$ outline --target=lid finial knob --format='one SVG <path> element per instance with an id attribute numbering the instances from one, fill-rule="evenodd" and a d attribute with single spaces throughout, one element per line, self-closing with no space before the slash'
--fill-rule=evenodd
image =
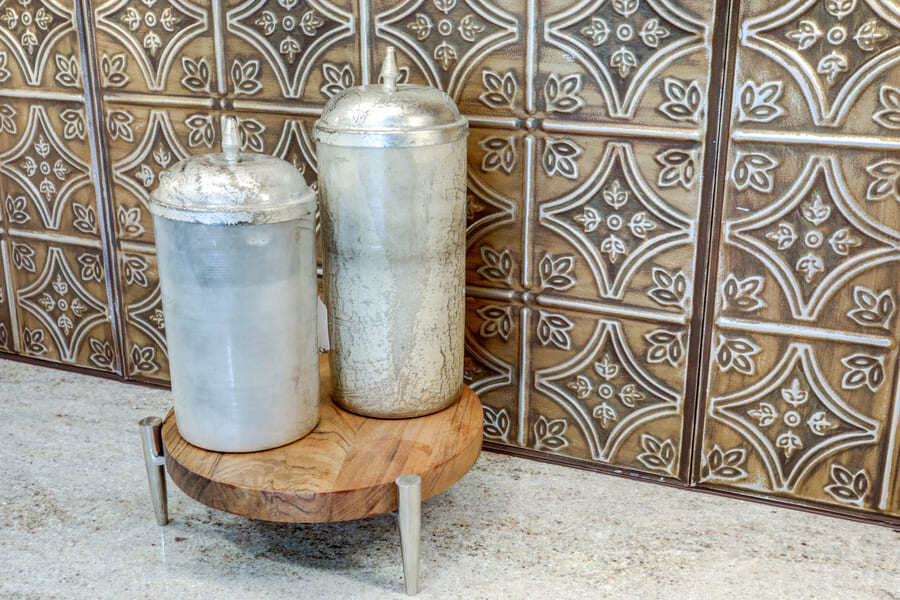
<path id="1" fill-rule="evenodd" d="M 383 83 L 384 89 L 389 92 L 395 91 L 397 87 L 397 81 L 399 74 L 396 62 L 395 51 L 394 46 L 387 46 L 385 57 L 382 67 L 381 76 Z"/>
<path id="2" fill-rule="evenodd" d="M 226 116 L 223 121 L 222 128 L 222 150 L 226 160 L 230 162 L 238 162 L 240 151 L 240 146 L 236 120 L 233 116 Z"/>

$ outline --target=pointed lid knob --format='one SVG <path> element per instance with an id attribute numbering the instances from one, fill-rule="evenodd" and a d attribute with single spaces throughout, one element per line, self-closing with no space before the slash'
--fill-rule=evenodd
<path id="1" fill-rule="evenodd" d="M 393 46 L 387 47 L 385 58 L 383 64 L 380 78 L 382 82 L 385 91 L 389 93 L 396 91 L 399 74 L 396 63 L 395 50 Z"/>
<path id="2" fill-rule="evenodd" d="M 239 160 L 240 150 L 239 136 L 238 136 L 236 119 L 231 116 L 226 116 L 223 121 L 222 130 L 222 143 L 221 143 L 223 155 L 226 161 L 231 162 L 236 162 Z"/>

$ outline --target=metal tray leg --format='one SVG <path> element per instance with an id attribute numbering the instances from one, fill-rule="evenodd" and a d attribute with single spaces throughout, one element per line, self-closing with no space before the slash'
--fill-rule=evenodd
<path id="1" fill-rule="evenodd" d="M 152 502 L 158 525 L 162 526 L 168 524 L 168 514 L 165 469 L 165 460 L 161 436 L 162 419 L 158 417 L 147 417 L 139 421 L 144 460 L 151 494 Z"/>
<path id="2" fill-rule="evenodd" d="M 395 480 L 398 489 L 399 499 L 398 521 L 400 532 L 404 578 L 407 595 L 416 595 L 419 591 L 419 560 L 421 521 L 421 477 L 417 475 L 402 475 Z"/>

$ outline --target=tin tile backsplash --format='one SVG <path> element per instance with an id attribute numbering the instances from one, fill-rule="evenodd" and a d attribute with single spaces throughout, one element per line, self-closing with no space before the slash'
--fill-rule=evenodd
<path id="1" fill-rule="evenodd" d="M 312 125 L 327 100 L 347 87 L 376 81 L 385 47 L 395 45 L 403 81 L 439 86 L 450 94 L 470 121 L 465 378 L 485 404 L 485 435 L 490 444 L 537 456 L 856 514 L 900 516 L 897 301 L 900 251 L 900 162 L 893 157 L 900 145 L 900 9 L 886 0 L 845 1 L 559 0 L 110 0 L 106 1 L 6 0 L 0 12 L 0 350 L 147 382 L 166 383 L 168 367 L 152 226 L 147 204 L 160 172 L 188 155 L 218 150 L 222 116 L 236 115 L 243 150 L 277 155 L 293 163 L 311 184 L 317 177 Z"/>
<path id="2" fill-rule="evenodd" d="M 898 370 L 896 307 L 900 269 L 899 161 L 900 71 L 895 65 L 900 46 L 898 5 L 892 2 L 782 2 L 756 0 L 742 3 L 740 38 L 737 45 L 727 159 L 722 166 L 721 242 L 713 249 L 719 261 L 709 299 L 714 303 L 710 326 L 699 473 L 703 485 L 726 486 L 764 495 L 806 499 L 836 507 L 900 514 L 897 494 Z"/>
<path id="3" fill-rule="evenodd" d="M 475 66 L 461 25 L 449 82 L 472 125 L 470 137 L 468 380 L 486 405 L 487 440 L 686 481 L 685 430 L 685 374 L 695 363 L 689 356 L 697 219 L 701 196 L 713 14 L 709 3 L 691 2 L 672 7 L 654 2 L 535 2 L 501 11 L 474 4 L 458 7 L 476 30 L 472 43 L 486 42 Z M 407 31 L 393 34 L 425 61 L 428 39 L 413 9 Z M 432 67 L 439 75 L 444 66 L 439 60 Z M 443 23 L 440 11 L 429 20 Z M 497 39 L 487 46 L 489 32 Z"/>

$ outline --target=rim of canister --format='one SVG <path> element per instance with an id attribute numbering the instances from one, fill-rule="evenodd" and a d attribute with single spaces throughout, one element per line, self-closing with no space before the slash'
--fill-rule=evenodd
<path id="1" fill-rule="evenodd" d="M 453 142 L 466 136 L 468 132 L 468 121 L 463 116 L 457 121 L 437 126 L 417 129 L 360 129 L 333 127 L 322 124 L 320 120 L 315 122 L 314 135 L 316 142 L 338 146 L 367 147 L 406 147 L 435 145 Z"/>
<path id="2" fill-rule="evenodd" d="M 307 197 L 302 196 L 296 201 L 283 204 L 275 208 L 255 208 L 251 206 L 228 208 L 219 207 L 215 209 L 191 207 L 167 203 L 159 200 L 155 190 L 151 195 L 149 207 L 151 214 L 168 219 L 202 224 L 215 225 L 262 224 L 283 222 L 315 214 L 317 205 L 316 192 L 308 188 Z"/>

